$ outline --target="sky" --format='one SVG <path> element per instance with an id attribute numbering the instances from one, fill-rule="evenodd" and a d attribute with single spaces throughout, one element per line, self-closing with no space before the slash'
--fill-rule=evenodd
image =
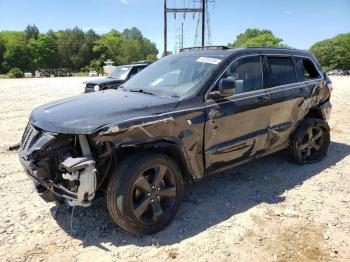
<path id="1" fill-rule="evenodd" d="M 217 0 L 209 5 L 209 12 L 212 42 L 213 45 L 225 45 L 229 42 L 233 42 L 237 35 L 249 28 L 269 29 L 277 36 L 283 39 L 285 44 L 298 49 L 307 49 L 314 43 L 341 33 L 350 32 L 350 0 Z M 107 33 L 113 28 L 121 31 L 126 28 L 137 27 L 142 31 L 143 35 L 156 44 L 161 53 L 163 49 L 163 0 L 29 0 L 0 0 L 0 31 L 7 30 L 24 30 L 28 24 L 35 24 L 41 32 L 46 32 L 50 29 L 59 30 L 78 26 L 84 30 L 93 29 L 100 34 Z M 168 22 L 168 49 L 173 50 L 178 42 L 177 38 L 180 34 L 181 23 L 184 22 L 184 47 L 193 46 L 197 22 L 197 17 L 193 18 L 189 13 L 183 21 L 183 15 L 178 15 L 174 21 L 174 15 L 168 14 Z M 192 4 L 193 0 L 168 0 L 169 7 L 182 7 L 185 3 L 189 8 Z"/>

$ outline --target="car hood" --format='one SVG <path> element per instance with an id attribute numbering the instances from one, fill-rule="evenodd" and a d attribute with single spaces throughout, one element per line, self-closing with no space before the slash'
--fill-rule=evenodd
<path id="1" fill-rule="evenodd" d="M 90 84 L 97 85 L 95 84 L 101 85 L 116 84 L 124 82 L 123 80 L 119 80 L 112 78 L 101 78 L 99 79 L 95 79 L 85 82 L 85 84 L 87 84 L 92 85 Z"/>
<path id="2" fill-rule="evenodd" d="M 177 98 L 169 98 L 159 97 L 151 95 L 139 93 L 133 93 L 120 90 L 107 90 L 99 92 L 83 95 L 62 100 L 44 105 L 33 110 L 30 120 L 33 125 L 44 130 L 57 133 L 74 134 L 91 134 L 98 128 L 116 122 L 167 112 L 173 109 L 178 103 Z"/>

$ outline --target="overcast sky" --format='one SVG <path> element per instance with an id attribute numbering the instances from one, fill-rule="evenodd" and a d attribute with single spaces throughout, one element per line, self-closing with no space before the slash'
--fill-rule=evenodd
<path id="1" fill-rule="evenodd" d="M 272 30 L 274 34 L 284 39 L 284 43 L 296 48 L 303 49 L 309 48 L 314 42 L 335 36 L 340 33 L 350 32 L 350 0 L 216 0 L 214 4 L 209 5 L 211 26 L 212 44 L 219 45 L 224 45 L 234 40 L 236 35 L 242 32 L 249 27 Z M 45 32 L 50 29 L 57 30 L 77 26 L 85 30 L 92 28 L 99 33 L 105 33 L 114 28 L 121 31 L 125 28 L 135 26 L 139 28 L 143 34 L 157 44 L 158 49 L 163 50 L 163 0 L 29 0 L 0 0 L 0 30 L 23 30 L 27 24 L 36 24 L 41 32 Z M 187 15 L 184 24 L 184 40 L 185 46 L 193 46 L 197 19 L 193 19 L 192 15 Z M 169 15 L 169 50 L 175 49 L 175 27 L 177 35 L 181 34 L 179 30 L 183 17 L 178 15 L 175 23 L 172 15 Z M 177 5 L 179 8 L 185 1 L 189 7 L 193 1 L 187 0 L 168 0 L 169 6 Z"/>

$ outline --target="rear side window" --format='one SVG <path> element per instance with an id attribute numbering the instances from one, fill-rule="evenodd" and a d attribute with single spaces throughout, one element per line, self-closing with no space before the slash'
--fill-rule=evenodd
<path id="1" fill-rule="evenodd" d="M 307 80 L 316 79 L 320 77 L 319 73 L 311 60 L 306 58 L 296 58 L 297 74 L 297 78 L 298 82 L 307 81 Z"/>
<path id="2" fill-rule="evenodd" d="M 262 69 L 261 56 L 254 56 L 252 57 L 247 57 L 239 59 L 230 66 L 224 73 L 223 78 L 228 78 L 234 80 L 236 83 L 236 93 L 241 93 L 253 91 L 258 90 L 263 88 L 263 76 Z"/>
<path id="3" fill-rule="evenodd" d="M 296 77 L 294 67 L 291 58 L 287 57 L 267 57 L 267 59 L 270 70 L 271 75 L 270 75 L 268 83 L 268 87 L 272 87 L 289 84 L 297 82 L 296 81 Z"/>

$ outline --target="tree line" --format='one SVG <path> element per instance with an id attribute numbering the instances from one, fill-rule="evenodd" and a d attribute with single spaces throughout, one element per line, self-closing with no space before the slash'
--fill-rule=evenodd
<path id="1" fill-rule="evenodd" d="M 158 52 L 156 45 L 147 38 L 143 36 L 140 30 L 134 27 L 130 29 L 126 29 L 121 32 L 113 29 L 108 33 L 100 35 L 93 31 L 92 29 L 86 32 L 77 27 L 70 29 L 62 30 L 55 32 L 51 30 L 46 33 L 40 33 L 38 28 L 34 25 L 28 25 L 23 32 L 6 31 L 0 32 L 0 73 L 18 77 L 24 72 L 32 72 L 38 69 L 51 68 L 66 68 L 73 71 L 86 71 L 93 70 L 100 71 L 104 61 L 109 58 L 114 61 L 116 65 L 130 63 L 141 60 L 156 60 Z M 309 50 L 315 54 L 326 71 L 336 69 L 350 69 L 350 33 L 346 33 L 315 43 Z M 282 38 L 277 37 L 269 30 L 261 30 L 254 28 L 249 28 L 244 32 L 239 34 L 233 42 L 228 44 L 229 47 L 265 46 L 286 48 L 290 47 L 284 43 Z"/>
<path id="2" fill-rule="evenodd" d="M 313 44 L 309 50 L 310 51 L 315 54 L 323 68 L 327 73 L 327 71 L 337 69 L 350 70 L 350 33 L 344 33 L 336 36 L 332 38 L 317 42 L 318 43 Z M 234 48 L 238 47 L 259 46 L 264 46 L 285 48 L 290 47 L 282 42 L 284 40 L 276 36 L 269 30 L 260 30 L 255 28 L 251 29 L 249 27 L 245 32 L 238 35 L 233 43 L 228 43 L 228 46 Z"/>
<path id="3" fill-rule="evenodd" d="M 51 30 L 46 33 L 40 33 L 38 28 L 34 25 L 28 25 L 25 30 L 21 32 L 15 31 L 4 31 L 0 32 L 0 73 L 5 74 L 12 70 L 26 72 L 32 72 L 39 69 L 54 68 L 66 68 L 73 71 L 82 71 L 93 70 L 100 71 L 104 61 L 111 58 L 117 64 L 126 64 L 141 60 L 156 60 L 158 52 L 155 44 L 142 35 L 141 31 L 137 28 L 126 29 L 121 32 L 113 29 L 108 33 L 100 35 L 91 30 L 85 32 L 81 29 L 77 27 L 70 29 L 62 30 L 55 32 Z"/>

